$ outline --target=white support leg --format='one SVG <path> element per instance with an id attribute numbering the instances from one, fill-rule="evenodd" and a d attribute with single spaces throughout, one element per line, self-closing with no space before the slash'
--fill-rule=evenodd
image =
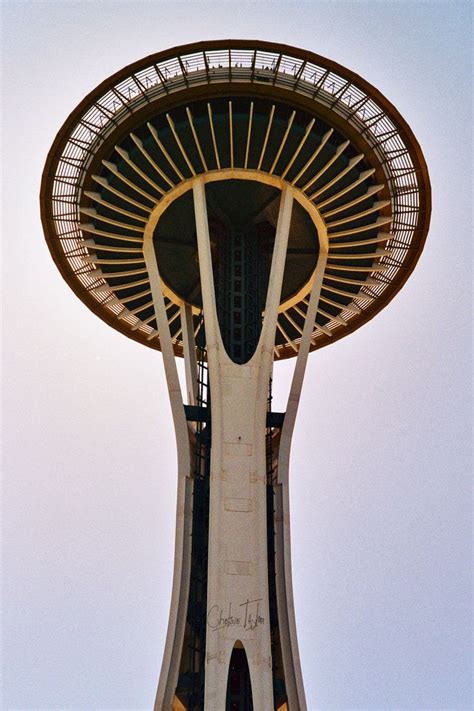
<path id="1" fill-rule="evenodd" d="M 327 259 L 327 246 L 322 242 L 320 249 L 316 270 L 291 386 L 280 441 L 278 461 L 279 492 L 277 502 L 278 519 L 280 523 L 276 531 L 276 549 L 275 553 L 278 613 L 281 635 L 283 664 L 287 681 L 287 692 L 290 711 L 294 709 L 307 710 L 297 640 L 291 568 L 290 510 L 289 509 L 289 464 L 291 443 L 313 331 Z"/>
<path id="2" fill-rule="evenodd" d="M 177 445 L 178 467 L 177 516 L 175 539 L 175 552 L 171 607 L 160 678 L 154 707 L 155 711 L 161 711 L 172 708 L 179 670 L 179 665 L 184 636 L 190 573 L 192 513 L 192 482 L 190 478 L 190 460 L 188 430 L 184 410 L 181 391 L 158 267 L 152 240 L 144 241 L 143 253 L 149 276 L 171 406 Z"/>
<path id="3" fill-rule="evenodd" d="M 267 366 L 270 370 L 273 359 L 273 352 L 276 326 L 281 295 L 291 219 L 293 202 L 293 193 L 289 186 L 283 189 L 281 197 L 271 267 L 262 330 L 257 351 L 262 350 L 265 360 L 269 362 Z"/>
<path id="4" fill-rule="evenodd" d="M 314 327 L 327 260 L 327 251 L 321 246 L 316 267 L 314 280 L 309 301 L 302 335 L 297 357 L 290 390 L 288 400 L 284 423 L 280 439 L 285 441 L 284 454 L 289 457 L 290 446 L 295 424 L 308 356 Z M 282 451 L 282 446 L 280 443 L 280 454 Z"/>
<path id="5" fill-rule="evenodd" d="M 143 248 L 144 259 L 148 272 L 161 348 L 175 429 L 178 440 L 178 459 L 180 455 L 180 446 L 187 442 L 187 430 L 182 396 L 172 342 L 161 284 L 161 280 L 158 268 L 152 239 L 144 241 Z M 189 464 L 189 454 L 187 458 Z"/>
<path id="6" fill-rule="evenodd" d="M 202 180 L 197 179 L 193 185 L 193 193 L 197 238 L 202 297 L 206 334 L 206 345 L 208 360 L 216 358 L 218 350 L 223 351 L 223 344 L 220 336 L 215 297 L 209 230 L 205 192 L 205 186 Z"/>
<path id="7" fill-rule="evenodd" d="M 197 404 L 198 385 L 197 378 L 198 374 L 197 369 L 196 348 L 194 332 L 192 309 L 190 305 L 183 302 L 180 308 L 180 313 L 184 354 L 184 359 L 187 394 L 187 403 L 192 406 Z"/>

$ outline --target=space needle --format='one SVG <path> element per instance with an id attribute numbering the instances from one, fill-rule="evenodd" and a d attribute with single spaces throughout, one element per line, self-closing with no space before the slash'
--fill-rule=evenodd
<path id="1" fill-rule="evenodd" d="M 176 436 L 178 460 L 175 559 L 169 623 L 154 709 L 293 711 L 307 708 L 299 658 L 292 588 L 289 501 L 290 447 L 309 353 L 345 337 L 372 319 L 399 291 L 415 267 L 428 233 L 431 205 L 429 176 L 422 152 L 408 124 L 384 95 L 353 72 L 312 52 L 266 41 L 220 40 L 185 45 L 154 54 L 125 67 L 94 89 L 67 118 L 48 155 L 41 187 L 41 213 L 47 244 L 59 271 L 78 297 L 107 324 L 147 347 L 161 351 Z M 285 412 L 272 409 L 272 380 L 278 376 L 278 361 L 294 358 L 294 372 Z M 185 393 L 180 386 L 176 358 L 184 358 Z"/>

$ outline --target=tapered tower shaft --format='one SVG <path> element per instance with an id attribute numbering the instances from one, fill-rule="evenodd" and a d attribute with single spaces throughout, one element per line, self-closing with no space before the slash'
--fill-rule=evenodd
<path id="1" fill-rule="evenodd" d="M 211 483 L 209 525 L 209 552 L 207 612 L 205 708 L 223 708 L 226 696 L 230 655 L 237 643 L 245 650 L 250 671 L 254 707 L 264 711 L 273 709 L 272 663 L 269 609 L 266 508 L 266 426 L 267 396 L 276 324 L 291 216 L 292 194 L 288 189 L 283 193 L 276 233 L 263 327 L 255 352 L 249 362 L 242 364 L 232 362 L 224 349 L 217 316 L 205 195 L 203 182 L 195 182 L 194 197 L 204 310 L 210 317 L 206 322 L 211 389 L 212 393 L 211 414 L 213 445 L 211 452 Z"/>
<path id="2" fill-rule="evenodd" d="M 237 296 L 228 300 L 236 281 L 253 274 L 265 243 L 251 250 L 250 258 L 242 263 L 242 244 L 237 244 L 239 256 L 229 268 L 213 254 L 213 238 L 208 214 L 205 183 L 197 177 L 192 186 L 205 336 L 207 380 L 203 380 L 203 356 L 189 326 L 190 307 L 183 304 L 185 366 L 189 404 L 180 408 L 176 371 L 158 266 L 151 241 L 145 242 L 144 253 L 152 283 L 155 311 L 163 321 L 159 325 L 177 431 L 178 447 L 186 448 L 182 456 L 184 483 L 178 507 L 185 520 L 178 519 L 178 539 L 180 567 L 176 569 L 170 628 L 155 708 L 213 709 L 236 708 L 246 709 L 305 708 L 292 605 L 288 518 L 286 485 L 278 481 L 278 454 L 283 415 L 269 411 L 268 393 L 272 369 L 276 326 L 281 296 L 295 192 L 289 186 L 282 188 L 262 313 L 261 307 L 257 327 Z M 314 320 L 328 248 L 323 236 L 317 271 L 307 309 Z M 296 371 L 302 375 L 313 329 L 312 321 L 303 335 Z M 289 424 L 298 402 L 302 376 L 292 390 Z M 179 434 L 184 425 L 183 410 L 188 415 L 187 438 Z M 289 447 L 291 432 L 281 435 Z M 207 397 L 200 394 L 206 385 Z M 244 343 L 246 350 L 235 350 Z"/>

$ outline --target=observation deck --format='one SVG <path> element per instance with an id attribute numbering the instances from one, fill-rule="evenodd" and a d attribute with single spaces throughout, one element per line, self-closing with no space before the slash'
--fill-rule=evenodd
<path id="1" fill-rule="evenodd" d="M 257 244 L 264 281 L 277 223 L 279 195 L 285 186 L 291 186 L 294 204 L 274 349 L 275 359 L 295 356 L 298 351 L 321 245 L 328 254 L 310 350 L 325 346 L 360 327 L 382 309 L 404 284 L 420 256 L 428 230 L 431 205 L 428 172 L 419 145 L 403 118 L 381 93 L 354 73 L 329 60 L 306 51 L 267 42 L 224 40 L 195 43 L 152 55 L 121 70 L 90 93 L 71 114 L 55 139 L 47 160 L 41 188 L 42 219 L 49 249 L 65 280 L 88 307 L 111 326 L 149 347 L 160 349 L 160 341 L 143 250 L 146 240 L 152 240 L 164 285 L 165 302 L 175 355 L 184 355 L 180 306 L 184 302 L 192 304 L 195 334 L 199 338 L 202 305 L 191 186 L 198 177 L 205 182 L 216 278 L 226 237 L 237 232 Z M 236 282 L 226 309 L 240 309 L 249 287 Z M 245 258 L 237 242 L 232 258 Z M 241 358 L 245 344 L 237 344 L 236 359 Z"/>

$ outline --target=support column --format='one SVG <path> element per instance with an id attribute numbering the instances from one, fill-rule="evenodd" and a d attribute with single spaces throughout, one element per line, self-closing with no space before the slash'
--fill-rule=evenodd
<path id="1" fill-rule="evenodd" d="M 212 436 L 210 478 L 205 682 L 205 711 L 224 711 L 231 653 L 236 644 L 246 649 L 255 711 L 273 711 L 273 690 L 267 548 L 267 491 L 266 436 L 267 394 L 273 362 L 275 336 L 292 211 L 293 193 L 289 186 L 282 190 L 262 329 L 256 350 L 250 361 L 241 365 L 234 363 L 227 354 L 220 334 L 214 285 L 204 181 L 196 177 L 193 185 L 200 277 L 206 328 L 206 346 L 211 392 Z M 191 478 L 190 431 L 185 415 L 158 267 L 150 229 L 143 250 L 150 281 L 178 446 L 178 500 L 175 565 L 169 626 L 155 707 L 155 711 L 170 711 L 176 702 L 175 693 L 180 671 L 188 606 L 193 530 L 193 482 Z M 306 708 L 297 646 L 292 593 L 289 526 L 288 471 L 290 445 L 327 257 L 327 245 L 320 243 L 320 251 L 279 447 L 279 483 L 275 492 L 275 557 L 278 619 L 289 710 L 300 711 Z M 196 404 L 197 388 L 196 351 L 191 307 L 184 303 L 180 309 L 185 365 L 188 404 Z"/>
<path id="2" fill-rule="evenodd" d="M 158 689 L 154 707 L 155 711 L 171 710 L 178 678 L 180 660 L 185 628 L 190 574 L 192 517 L 192 499 L 193 483 L 190 477 L 191 466 L 187 423 L 185 417 L 181 391 L 158 267 L 156 261 L 152 239 L 145 239 L 143 247 L 144 260 L 148 271 L 159 335 L 174 425 L 177 446 L 178 476 L 174 567 L 170 613 Z"/>
<path id="3" fill-rule="evenodd" d="M 184 355 L 185 374 L 186 378 L 187 396 L 187 401 L 189 405 L 196 405 L 197 401 L 198 385 L 197 370 L 196 347 L 194 333 L 192 306 L 183 302 L 180 308 L 180 313 L 182 332 Z"/>
<path id="4" fill-rule="evenodd" d="M 275 557 L 278 613 L 282 653 L 289 707 L 290 711 L 296 710 L 307 711 L 297 638 L 292 581 L 289 494 L 289 466 L 291 443 L 303 382 L 319 301 L 328 253 L 326 234 L 320 234 L 320 250 L 314 279 L 288 400 L 284 423 L 281 434 L 278 456 L 278 491 L 276 499 L 276 519 L 279 523 L 276 527 Z"/>
<path id="5" fill-rule="evenodd" d="M 272 362 L 275 333 L 292 208 L 292 194 L 290 190 L 283 190 L 276 234 L 264 322 L 257 350 L 248 363 L 239 366 L 232 362 L 225 351 L 220 334 L 215 299 L 204 183 L 196 180 L 193 187 L 202 294 L 206 326 L 208 362 L 212 396 L 211 401 L 212 435 L 209 526 L 208 613 L 207 619 L 205 709 L 211 711 L 224 710 L 230 657 L 236 641 L 240 641 L 246 651 L 251 679 L 254 710 L 273 711 L 272 667 L 269 611 L 266 512 L 266 469 L 265 446 L 267 395 Z"/>

